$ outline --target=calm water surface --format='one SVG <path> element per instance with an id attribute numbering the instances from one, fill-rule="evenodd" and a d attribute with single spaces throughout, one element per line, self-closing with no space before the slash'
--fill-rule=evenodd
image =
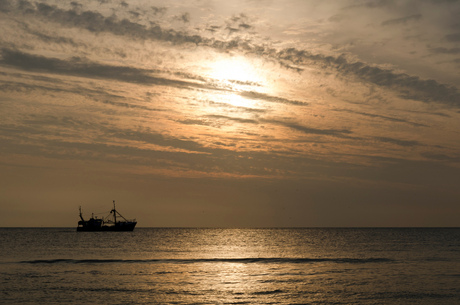
<path id="1" fill-rule="evenodd" d="M 212 304 L 460 304 L 460 229 L 223 229 L 136 228 L 134 232 L 76 232 L 74 228 L 64 229 L 0 228 L 0 303 L 11 304 Z"/>

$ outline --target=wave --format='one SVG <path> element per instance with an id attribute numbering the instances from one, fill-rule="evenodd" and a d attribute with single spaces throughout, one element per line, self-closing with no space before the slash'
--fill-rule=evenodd
<path id="1" fill-rule="evenodd" d="M 320 263 L 324 262 L 337 263 L 362 264 L 363 263 L 383 263 L 394 262 L 394 260 L 386 258 L 284 258 L 263 258 L 257 257 L 259 258 L 209 258 L 187 259 L 46 259 L 34 260 L 20 261 L 20 263 L 37 264 L 94 264 L 117 263 L 123 263 L 127 264 L 134 263 L 160 263 L 183 264 L 206 263 L 237 263 L 250 264 L 254 263 L 265 264 L 297 264 Z"/>
<path id="2" fill-rule="evenodd" d="M 274 290 L 264 291 L 259 291 L 252 293 L 255 295 L 269 295 L 282 293 L 285 291 L 278 289 Z"/>

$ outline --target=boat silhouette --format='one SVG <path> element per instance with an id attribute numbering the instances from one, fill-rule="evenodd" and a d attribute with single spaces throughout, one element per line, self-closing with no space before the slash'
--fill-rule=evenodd
<path id="1" fill-rule="evenodd" d="M 133 231 L 137 223 L 136 219 L 131 219 L 129 220 L 124 217 L 116 210 L 115 205 L 115 199 L 113 202 L 113 208 L 108 216 L 104 218 L 98 218 L 93 215 L 89 220 L 85 220 L 82 214 L 81 205 L 79 209 L 80 213 L 79 215 L 81 220 L 78 222 L 77 231 L 95 232 L 102 231 Z"/>

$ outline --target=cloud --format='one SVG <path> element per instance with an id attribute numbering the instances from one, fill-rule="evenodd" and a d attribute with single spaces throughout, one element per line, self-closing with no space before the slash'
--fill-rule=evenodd
<path id="1" fill-rule="evenodd" d="M 210 115 L 206 116 L 206 117 L 219 120 L 220 119 L 221 119 L 238 122 L 239 123 L 245 123 L 256 124 L 260 123 L 257 120 L 240 118 L 236 117 L 232 117 L 223 115 Z"/>
<path id="2" fill-rule="evenodd" d="M 454 107 L 460 107 L 460 95 L 456 87 L 446 85 L 430 79 L 424 80 L 416 76 L 396 72 L 392 70 L 370 65 L 362 61 L 349 61 L 343 55 L 337 56 L 329 56 L 321 54 L 314 54 L 307 50 L 292 48 L 283 49 L 278 51 L 265 45 L 259 45 L 238 37 L 234 37 L 230 40 L 225 41 L 203 37 L 199 35 L 191 35 L 184 32 L 179 32 L 172 29 L 164 29 L 155 24 L 150 27 L 124 19 L 119 19 L 114 15 L 107 17 L 98 12 L 88 11 L 79 12 L 73 9 L 67 10 L 43 3 L 38 3 L 34 12 L 29 9 L 21 11 L 26 15 L 35 14 L 65 26 L 81 28 L 95 33 L 104 32 L 125 36 L 131 39 L 145 39 L 166 41 L 176 44 L 192 43 L 199 46 L 204 46 L 219 50 L 237 50 L 263 57 L 270 60 L 275 59 L 284 67 L 295 67 L 300 73 L 306 65 L 314 64 L 324 68 L 335 69 L 340 76 L 347 77 L 353 76 L 373 84 L 390 89 L 396 92 L 403 98 L 421 101 L 427 103 L 440 103 Z M 229 19 L 228 26 L 236 30 L 248 28 L 248 16 L 241 14 Z M 416 14 L 401 18 L 388 20 L 386 24 L 394 24 L 421 19 L 420 15 Z M 150 78 L 134 73 L 132 78 L 142 82 L 161 83 L 165 80 Z M 459 33 L 444 36 L 450 41 L 459 41 Z M 126 69 L 120 71 L 122 76 L 130 73 Z M 386 1 L 381 1 L 378 5 L 387 5 Z M 189 85 L 177 83 L 178 86 Z"/>
<path id="3" fill-rule="evenodd" d="M 348 135 L 353 133 L 352 131 L 345 129 L 320 129 L 306 126 L 302 125 L 289 121 L 285 121 L 274 119 L 261 119 L 260 121 L 264 123 L 268 123 L 272 124 L 279 125 L 310 135 L 318 135 L 331 136 L 341 138 L 352 138 Z"/>
<path id="4" fill-rule="evenodd" d="M 167 9 L 166 7 L 158 7 L 152 6 L 151 9 L 154 13 L 154 15 L 164 15 L 166 13 Z"/>
<path id="5" fill-rule="evenodd" d="M 460 156 L 451 156 L 444 154 L 440 153 L 424 152 L 420 154 L 425 158 L 437 161 L 450 162 L 460 163 Z"/>
<path id="6" fill-rule="evenodd" d="M 410 147 L 422 145 L 417 141 L 407 140 L 403 140 L 387 137 L 376 137 L 373 139 L 376 139 L 378 141 L 388 143 L 395 144 L 399 146 Z"/>
<path id="7" fill-rule="evenodd" d="M 179 21 L 186 23 L 189 23 L 190 21 L 190 14 L 188 13 L 184 13 L 178 16 L 173 17 L 174 20 Z"/>
<path id="8" fill-rule="evenodd" d="M 185 43 L 189 42 L 197 44 L 201 42 L 201 38 L 196 35 L 187 35 L 183 33 L 172 30 L 168 30 L 164 31 L 160 26 L 154 24 L 150 27 L 137 23 L 131 21 L 127 19 L 119 19 L 114 15 L 107 17 L 98 12 L 90 11 L 81 11 L 73 8 L 69 10 L 62 9 L 54 5 L 50 5 L 43 3 L 38 3 L 35 7 L 26 1 L 22 1 L 28 4 L 26 10 L 23 5 L 18 5 L 16 9 L 26 15 L 32 15 L 44 18 L 48 21 L 59 23 L 65 26 L 85 29 L 93 33 L 106 32 L 116 35 L 128 36 L 132 39 L 148 39 L 165 40 L 177 43 Z M 186 12 L 179 18 L 185 22 L 188 20 L 188 16 Z M 161 14 L 162 10 L 158 8 L 152 10 L 157 14 Z"/>
<path id="9" fill-rule="evenodd" d="M 172 73 L 176 76 L 186 77 L 186 80 L 180 80 L 154 76 L 158 72 L 167 72 L 148 69 L 143 69 L 126 66 L 105 65 L 87 60 L 83 58 L 75 57 L 65 60 L 41 56 L 4 48 L 0 50 L 0 65 L 13 67 L 27 71 L 43 72 L 70 75 L 91 78 L 98 78 L 116 80 L 131 83 L 166 86 L 185 89 L 190 89 L 195 88 L 222 91 L 230 90 L 217 87 L 213 82 L 208 82 L 205 78 L 186 73 Z M 235 92 L 245 98 L 260 100 L 267 102 L 304 106 L 308 105 L 308 103 L 288 99 L 252 91 Z M 246 85 L 255 85 L 252 83 L 243 83 Z M 6 87 L 6 84 L 1 87 Z"/>
<path id="10" fill-rule="evenodd" d="M 394 5 L 394 0 L 377 0 L 373 1 L 367 1 L 363 3 L 350 5 L 345 7 L 344 9 L 352 9 L 362 7 L 371 9 L 378 8 L 386 7 L 390 7 Z"/>
<path id="11" fill-rule="evenodd" d="M 209 25 L 206 29 L 206 31 L 213 32 L 215 32 L 219 30 L 220 28 L 221 30 L 221 26 L 213 25 Z"/>
<path id="12" fill-rule="evenodd" d="M 430 52 L 434 53 L 435 54 L 451 54 L 455 55 L 456 54 L 460 54 L 460 48 L 452 48 L 438 47 L 436 48 L 429 48 Z"/>
<path id="13" fill-rule="evenodd" d="M 387 20 L 381 23 L 382 26 L 396 25 L 401 24 L 406 24 L 410 21 L 417 21 L 421 19 L 423 15 L 419 14 L 415 14 L 413 15 L 407 16 L 405 17 Z"/>
<path id="14" fill-rule="evenodd" d="M 442 84 L 434 80 L 425 80 L 421 79 L 417 76 L 413 76 L 403 73 L 398 73 L 391 70 L 369 65 L 360 61 L 349 62 L 343 55 L 337 57 L 318 54 L 313 54 L 305 50 L 300 50 L 293 48 L 289 48 L 278 52 L 277 57 L 281 60 L 287 60 L 294 63 L 305 65 L 311 63 L 317 64 L 325 68 L 330 68 L 335 69 L 341 76 L 353 76 L 370 83 L 396 91 L 403 98 L 421 101 L 427 103 L 440 103 L 455 107 L 460 107 L 460 94 L 456 87 Z"/>
<path id="15" fill-rule="evenodd" d="M 94 78 L 100 78 L 116 80 L 132 83 L 147 84 L 152 84 L 176 87 L 181 88 L 208 88 L 206 85 L 191 81 L 178 80 L 152 76 L 157 71 L 153 70 L 143 69 L 125 66 L 108 65 L 96 63 L 83 58 L 75 57 L 65 60 L 30 54 L 8 49 L 1 49 L 1 53 L 0 65 L 11 66 L 24 70 L 29 71 L 46 72 Z M 217 88 L 211 88 L 217 90 Z"/>
<path id="16" fill-rule="evenodd" d="M 149 107 L 126 102 L 119 102 L 111 100 L 103 100 L 102 103 L 114 106 L 119 107 L 130 109 L 138 109 L 142 110 L 159 112 L 162 111 L 166 111 L 163 109 L 153 108 Z"/>
<path id="17" fill-rule="evenodd" d="M 261 100 L 268 102 L 273 102 L 277 103 L 293 105 L 298 106 L 306 106 L 309 104 L 306 102 L 302 102 L 294 100 L 291 100 L 279 97 L 269 95 L 262 93 L 251 91 L 244 91 L 240 93 L 241 96 L 252 99 Z"/>
<path id="18" fill-rule="evenodd" d="M 62 37 L 52 36 L 41 33 L 37 31 L 30 31 L 28 32 L 34 35 L 38 38 L 46 43 L 66 44 L 70 44 L 74 47 L 76 47 L 83 45 L 74 41 L 74 39 L 66 37 Z"/>
<path id="19" fill-rule="evenodd" d="M 452 42 L 459 42 L 460 40 L 460 33 L 456 33 L 452 34 L 449 34 L 444 36 L 447 41 Z"/>
<path id="20" fill-rule="evenodd" d="M 244 124 L 258 124 L 260 123 L 256 120 L 252 119 L 248 119 L 223 115 L 207 115 L 201 118 L 193 119 L 178 120 L 179 123 L 187 125 L 194 125 L 209 126 L 213 127 L 218 128 L 222 127 L 225 124 L 221 121 L 227 121 L 239 123 Z"/>
<path id="21" fill-rule="evenodd" d="M 403 123 L 418 127 L 428 127 L 427 125 L 419 123 L 409 121 L 409 120 L 398 118 L 387 116 L 375 114 L 356 111 L 349 109 L 332 109 L 332 111 L 344 112 L 356 114 L 373 118 L 377 118 L 388 121 L 395 122 Z"/>
<path id="22" fill-rule="evenodd" d="M 226 29 L 230 31 L 230 33 L 233 33 L 248 30 L 254 27 L 250 24 L 249 17 L 245 14 L 241 13 L 241 14 L 233 16 L 226 22 L 227 24 Z"/>
<path id="23" fill-rule="evenodd" d="M 184 120 L 177 120 L 179 123 L 187 125 L 195 125 L 210 126 L 214 126 L 214 128 L 217 124 L 214 122 L 210 120 L 206 119 L 188 119 Z"/>
<path id="24" fill-rule="evenodd" d="M 185 153 L 209 154 L 212 150 L 192 140 L 180 139 L 170 136 L 163 135 L 152 130 L 144 128 L 140 129 L 128 129 L 105 122 L 96 122 L 89 117 L 81 118 L 77 115 L 34 115 L 26 115 L 18 124 L 4 124 L 2 128 L 3 140 L 12 143 L 17 143 L 12 147 L 18 147 L 17 153 L 28 151 L 21 148 L 22 143 L 29 145 L 36 145 L 38 150 L 55 151 L 57 155 L 66 154 L 66 147 L 71 147 L 78 150 L 89 150 L 106 154 L 114 154 L 123 150 L 132 150 L 133 156 L 139 155 L 140 151 L 143 155 L 150 151 L 167 151 Z M 153 144 L 155 148 L 150 148 L 144 144 Z M 157 149 L 155 147 L 168 149 Z M 119 141 L 126 140 L 127 142 Z"/>

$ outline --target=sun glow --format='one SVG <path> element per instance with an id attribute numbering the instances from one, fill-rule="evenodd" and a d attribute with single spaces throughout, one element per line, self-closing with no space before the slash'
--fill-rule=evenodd
<path id="1" fill-rule="evenodd" d="M 220 99 L 220 101 L 237 107 L 248 107 L 252 108 L 254 106 L 255 102 L 247 99 L 239 95 L 235 94 L 227 94 Z"/>
<path id="2" fill-rule="evenodd" d="M 236 85 L 260 85 L 263 79 L 256 69 L 253 64 L 246 59 L 242 57 L 230 57 L 232 58 L 222 59 L 217 61 L 212 64 L 210 74 L 209 76 L 214 79 L 221 82 L 233 83 Z"/>
<path id="3" fill-rule="evenodd" d="M 243 93 L 253 93 L 270 94 L 272 87 L 268 85 L 270 83 L 268 78 L 270 74 L 266 72 L 266 67 L 262 61 L 250 57 L 238 56 L 230 56 L 221 54 L 213 61 L 207 61 L 208 66 L 207 75 L 209 79 L 217 88 L 226 90 L 212 92 L 213 98 L 219 102 L 237 107 L 252 108 L 261 108 L 259 100 L 250 98 L 251 94 L 247 95 Z"/>

